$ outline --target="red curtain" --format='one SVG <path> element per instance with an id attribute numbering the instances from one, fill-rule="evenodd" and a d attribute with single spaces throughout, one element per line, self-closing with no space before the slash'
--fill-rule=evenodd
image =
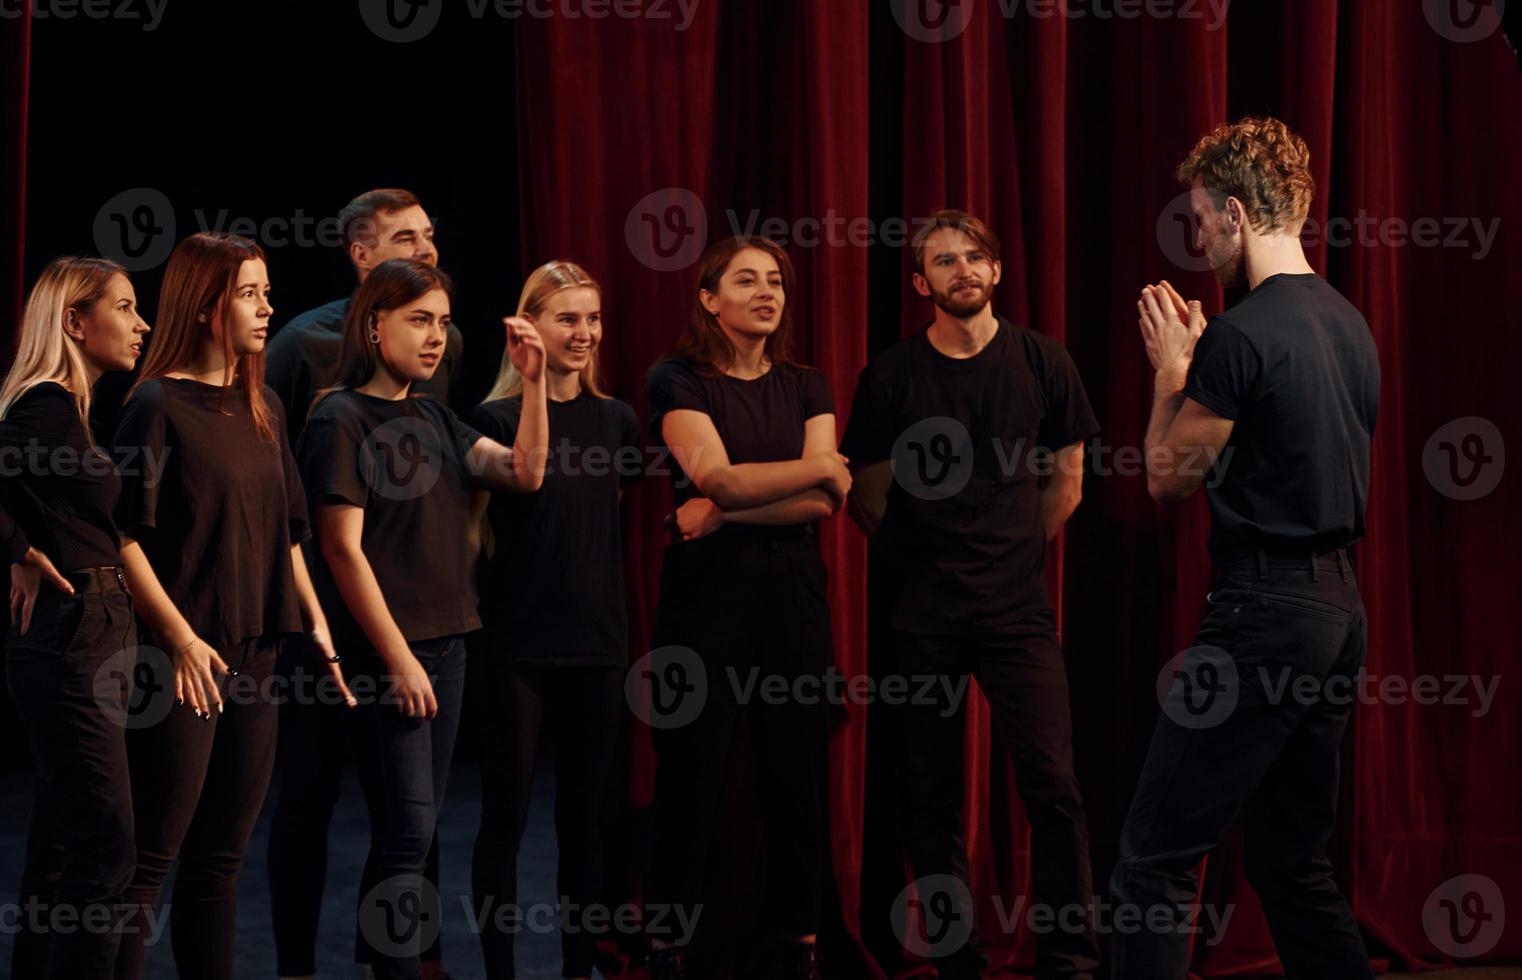
<path id="1" fill-rule="evenodd" d="M 942 206 L 963 206 L 988 218 L 1005 239 L 999 310 L 1064 340 L 1079 362 L 1112 448 L 1141 444 L 1151 380 L 1129 308 L 1141 284 L 1167 277 L 1217 311 L 1227 299 L 1186 253 L 1171 170 L 1204 130 L 1249 111 L 1279 114 L 1311 143 L 1319 189 L 1313 219 L 1374 219 L 1374 243 L 1308 234 L 1312 262 L 1366 313 L 1386 370 L 1362 579 L 1372 627 L 1368 670 L 1375 675 L 1505 674 L 1522 622 L 1507 594 L 1520 569 L 1506 541 L 1522 528 L 1499 492 L 1471 502 L 1447 498 L 1423 475 L 1422 447 L 1442 423 L 1471 414 L 1518 432 L 1503 373 L 1519 354 L 1518 187 L 1522 129 L 1496 112 L 1522 97 L 1518 67 L 1501 34 L 1462 44 L 1436 30 L 1419 4 L 1354 4 L 1317 0 L 1235 4 L 1226 25 L 1203 3 L 1194 17 L 1006 16 L 1000 2 L 952 4 L 939 40 L 900 22 L 941 5 L 842 3 L 704 4 L 685 33 L 660 24 L 553 20 L 528 23 L 520 33 L 525 264 L 563 253 L 586 262 L 609 288 L 608 366 L 621 392 L 637 398 L 643 371 L 675 342 L 691 299 L 690 255 L 651 259 L 679 248 L 677 228 L 697 242 L 746 227 L 747 217 L 816 218 L 915 220 Z M 1377 953 L 1414 966 L 1444 960 L 1422 920 L 1428 894 L 1455 874 L 1484 872 L 1507 894 L 1521 891 L 1515 695 L 1502 683 L 1484 718 L 1456 705 L 1360 704 L 1349 736 L 1338 871 Z M 1190 643 L 1208 581 L 1204 501 L 1160 512 L 1139 477 L 1094 476 L 1049 570 L 1071 664 L 1077 747 L 1093 832 L 1097 891 L 1102 893 L 1156 709 L 1151 683 L 1167 658 Z M 832 743 L 832 856 L 839 920 L 869 976 L 907 975 L 923 968 L 902 960 L 881 917 L 904 878 L 893 832 L 878 830 L 864 800 L 891 800 L 893 769 L 867 763 L 868 713 L 854 708 Z M 867 311 L 896 310 L 894 336 L 921 329 L 930 311 L 909 287 L 907 254 L 881 278 L 867 248 L 793 241 L 804 352 L 832 379 L 843 420 L 858 369 L 884 338 Z M 1026 890 L 1026 829 L 1009 768 L 991 740 L 986 706 L 975 700 L 967 733 L 966 829 L 985 942 L 996 968 L 1029 968 L 1033 937 L 998 934 L 989 899 Z M 1272 972 L 1278 965 L 1259 910 L 1240 874 L 1239 843 L 1229 839 L 1207 864 L 1203 900 L 1236 906 L 1225 934 L 1197 944 L 1195 969 L 1213 975 Z M 826 531 L 839 666 L 848 673 L 869 669 L 863 540 L 840 518 Z M 649 635 L 666 488 L 647 482 L 632 504 L 638 533 L 631 547 L 635 639 Z M 1487 254 L 1396 242 L 1392 222 L 1501 219 Z M 648 804 L 650 757 L 637 747 L 633 804 Z M 1511 926 L 1485 959 L 1522 958 L 1522 932 Z M 647 236 L 665 230 L 665 253 Z"/>

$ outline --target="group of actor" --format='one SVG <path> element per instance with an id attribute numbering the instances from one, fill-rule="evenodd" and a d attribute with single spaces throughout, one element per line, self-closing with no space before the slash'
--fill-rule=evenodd
<path id="1" fill-rule="evenodd" d="M 631 718 L 621 495 L 644 467 L 594 463 L 642 457 L 647 442 L 675 462 L 651 649 L 692 651 L 713 683 L 688 723 L 652 727 L 656 764 L 642 956 L 652 980 L 695 977 L 689 934 L 649 909 L 701 909 L 737 726 L 749 726 L 766 863 L 759 946 L 734 952 L 760 978 L 838 977 L 817 952 L 826 896 L 829 705 L 824 698 L 745 699 L 724 677 L 822 678 L 835 660 L 819 524 L 845 509 L 892 571 L 891 662 L 898 673 L 946 680 L 905 707 L 905 851 L 915 879 L 968 878 L 962 835 L 965 707 L 952 694 L 972 676 L 987 699 L 1031 826 L 1030 904 L 1078 913 L 1035 939 L 1037 976 L 1090 978 L 1100 974 L 1086 819 L 1073 759 L 1068 673 L 1044 579 L 1046 548 L 1081 502 L 1085 444 L 1101 431 L 1072 358 L 1058 341 L 993 313 L 1001 243 L 986 223 L 963 211 L 937 212 L 912 241 L 912 285 L 933 307 L 933 322 L 865 366 L 838 446 L 836 392 L 791 352 L 798 284 L 786 249 L 760 236 L 723 239 L 697 262 L 690 324 L 646 378 L 648 418 L 606 392 L 599 366 L 606 296 L 584 267 L 555 260 L 532 271 L 505 326 L 505 354 L 490 394 L 463 419 L 455 411 L 466 344 L 427 210 L 405 189 L 359 194 L 338 216 L 356 289 L 273 330 L 269 268 L 259 244 L 229 233 L 193 233 L 170 254 L 150 329 L 125 270 L 107 259 L 66 257 L 47 264 L 28 295 L 14 363 L 0 388 L 0 457 L 48 462 L 3 468 L 0 546 L 12 567 L 5 677 L 29 736 L 38 781 L 21 887 L 23 906 L 95 911 L 100 928 L 23 928 L 12 957 L 15 978 L 141 978 L 159 898 L 173 867 L 169 937 L 180 977 L 233 978 L 238 882 L 246 847 L 273 780 L 268 872 L 278 975 L 314 977 L 331 821 L 346 766 L 353 763 L 372 825 L 355 918 L 355 962 L 377 979 L 446 977 L 436 928 L 392 932 L 394 914 L 437 915 L 440 815 L 467 690 L 466 635 L 485 630 L 468 686 L 483 699 L 482 808 L 470 883 L 488 977 L 514 978 L 514 932 L 495 911 L 517 905 L 517 868 L 541 741 L 553 742 L 564 977 L 591 978 L 603 877 L 601 817 Z M 1146 448 L 1148 490 L 1159 502 L 1188 498 L 1208 477 L 1214 586 L 1198 641 L 1175 672 L 1123 832 L 1111 900 L 1167 914 L 1169 927 L 1115 933 L 1108 968 L 1115 978 L 1184 978 L 1198 864 L 1242 814 L 1247 865 L 1289 977 L 1372 977 L 1364 944 L 1327 861 L 1347 704 L 1286 699 L 1244 683 L 1231 713 L 1210 727 L 1186 723 L 1201 650 L 1327 682 L 1361 669 L 1367 632 L 1350 549 L 1362 535 L 1380 370 L 1365 319 L 1308 265 L 1298 237 L 1314 193 L 1306 144 L 1276 119 L 1248 118 L 1205 135 L 1178 170 L 1217 280 L 1246 294 L 1211 320 L 1166 281 L 1142 289 L 1137 324 L 1155 376 Z M 114 434 L 91 429 L 92 392 L 104 374 L 135 371 Z M 978 978 L 985 963 L 975 936 L 931 957 L 941 978 Z M 276 680 L 333 697 L 250 697 Z M 143 693 L 164 692 L 164 711 L 132 714 Z"/>

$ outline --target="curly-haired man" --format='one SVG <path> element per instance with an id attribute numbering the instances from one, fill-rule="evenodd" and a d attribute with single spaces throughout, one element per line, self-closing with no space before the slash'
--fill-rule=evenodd
<path id="1" fill-rule="evenodd" d="M 1149 492 L 1160 502 L 1184 500 L 1215 470 L 1207 495 L 1213 520 L 1209 549 L 1216 570 L 1206 616 L 1194 645 L 1173 664 L 1170 685 L 1126 823 L 1111 887 L 1115 908 L 1114 977 L 1184 978 L 1190 937 L 1197 920 L 1197 865 L 1242 814 L 1248 878 L 1261 899 L 1285 972 L 1290 978 L 1372 978 L 1368 958 L 1348 903 L 1335 884 L 1325 851 L 1334 823 L 1340 744 L 1365 651 L 1367 626 L 1349 549 L 1362 536 L 1380 373 L 1372 336 L 1361 314 L 1310 267 L 1298 239 L 1315 190 L 1306 143 L 1276 119 L 1249 118 L 1206 135 L 1178 170 L 1198 223 L 1197 240 L 1222 284 L 1249 286 L 1247 297 L 1206 324 L 1199 302 L 1187 302 L 1166 282 L 1144 288 L 1138 302 L 1141 333 L 1157 379 L 1146 440 Z"/>

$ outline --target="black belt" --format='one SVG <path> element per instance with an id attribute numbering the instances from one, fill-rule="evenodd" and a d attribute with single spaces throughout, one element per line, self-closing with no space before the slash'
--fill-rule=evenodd
<path id="1" fill-rule="evenodd" d="M 122 565 L 95 566 L 71 570 L 62 574 L 82 593 L 110 591 L 119 589 L 126 590 L 126 584 Z"/>

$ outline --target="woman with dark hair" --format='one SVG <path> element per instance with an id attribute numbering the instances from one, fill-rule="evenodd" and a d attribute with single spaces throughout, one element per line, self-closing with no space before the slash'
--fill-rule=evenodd
<path id="1" fill-rule="evenodd" d="M 93 385 L 103 374 L 135 367 L 148 326 L 138 314 L 133 286 L 121 266 L 103 259 L 66 257 L 49 262 L 33 288 L 22 316 L 16 358 L 0 389 L 0 455 L 11 461 L 0 483 L 0 544 L 10 564 L 10 631 L 5 644 L 6 679 L 29 738 L 35 766 L 36 796 L 22 876 L 20 908 L 64 909 L 81 921 L 101 922 L 102 928 L 33 933 L 25 928 L 30 916 L 22 915 L 12 952 L 13 976 L 64 980 L 105 980 L 112 976 L 119 939 L 120 899 L 132 877 L 135 854 L 124 728 L 127 688 L 97 689 L 96 676 L 135 645 L 136 629 L 120 566 L 120 542 L 112 514 L 120 489 L 119 473 L 91 435 L 88 418 Z"/>
<path id="2" fill-rule="evenodd" d="M 453 285 L 445 273 L 419 261 L 396 259 L 381 263 L 365 277 L 346 313 L 336 385 L 318 395 L 298 447 L 322 556 L 318 578 L 345 611 L 338 636 L 357 673 L 376 683 L 383 699 L 360 721 L 379 763 L 381 806 L 360 891 L 358 956 L 382 979 L 419 977 L 421 949 L 429 945 L 420 911 L 436 907 L 423 893 L 423 870 L 442 802 L 459 721 L 465 674 L 465 634 L 479 628 L 469 546 L 470 492 L 479 487 L 531 493 L 543 484 L 548 442 L 542 343 L 532 324 L 518 317 L 506 318 L 508 356 L 523 380 L 522 415 L 511 448 L 481 435 L 437 400 L 410 396 L 413 383 L 431 377 L 440 364 L 450 324 Z"/>
<path id="3" fill-rule="evenodd" d="M 734 238 L 713 245 L 702 259 L 691 324 L 675 355 L 656 364 L 648 380 L 651 426 L 682 470 L 673 483 L 676 511 L 662 572 L 652 660 L 689 649 L 712 680 L 696 717 L 682 724 L 653 724 L 657 761 L 654 856 L 646 923 L 679 921 L 700 906 L 709 845 L 740 705 L 729 677 L 754 671 L 787 679 L 824 676 L 833 659 L 826 581 L 815 525 L 841 508 L 852 483 L 845 459 L 837 453 L 833 396 L 822 374 L 790 360 L 792 266 L 783 248 L 763 238 Z M 757 705 L 751 717 L 766 827 L 767 898 L 763 903 L 772 935 L 771 977 L 818 977 L 815 937 L 821 906 L 828 725 L 827 704 L 800 700 Z M 653 979 L 684 977 L 687 937 L 647 926 L 652 941 L 651 970 Z M 651 664 L 654 683 L 668 676 L 663 664 Z"/>
<path id="4" fill-rule="evenodd" d="M 304 632 L 336 664 L 325 618 L 308 576 L 300 545 L 308 536 L 305 500 L 287 440 L 280 402 L 262 382 L 262 353 L 272 312 L 264 252 L 246 237 L 199 232 L 180 242 L 169 258 L 160 295 L 156 336 L 114 434 L 118 455 L 160 463 L 125 472 L 117 519 L 123 535 L 122 559 L 146 637 L 168 657 L 145 651 L 147 705 L 127 735 L 137 842 L 137 871 L 125 898 L 132 913 L 118 955 L 117 977 L 133 980 L 143 974 L 149 918 L 175 857 L 181 857 L 170 908 L 174 959 L 181 977 L 230 978 L 234 975 L 237 881 L 244 851 L 264 799 L 274 759 L 277 709 L 268 687 L 281 637 Z M 331 667 L 339 696 L 349 697 L 336 666 Z"/>

